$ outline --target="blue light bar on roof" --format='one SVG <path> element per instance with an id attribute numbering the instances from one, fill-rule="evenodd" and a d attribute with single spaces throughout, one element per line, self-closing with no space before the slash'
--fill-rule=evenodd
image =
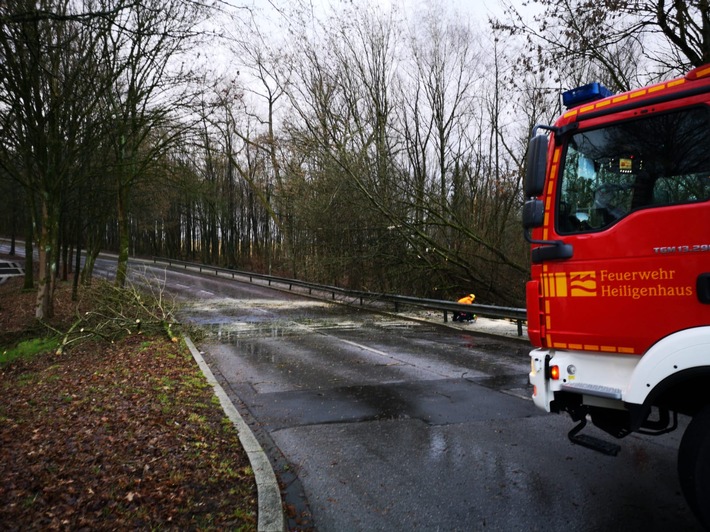
<path id="1" fill-rule="evenodd" d="M 598 82 L 592 83 L 569 90 L 562 93 L 563 104 L 567 109 L 589 102 L 601 99 L 612 95 L 612 92 Z"/>

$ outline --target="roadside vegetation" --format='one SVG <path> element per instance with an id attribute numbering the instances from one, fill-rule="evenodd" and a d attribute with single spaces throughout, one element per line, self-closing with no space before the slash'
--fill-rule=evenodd
<path id="1" fill-rule="evenodd" d="M 71 302 L 71 287 L 62 284 L 57 290 L 55 316 L 48 324 L 39 323 L 31 312 L 35 292 L 23 290 L 21 278 L 13 278 L 0 286 L 0 499 L 0 530 L 106 530 L 125 529 L 212 530 L 256 530 L 257 497 L 254 476 L 236 433 L 184 344 L 172 335 L 148 296 L 136 301 L 138 293 L 95 282 L 78 302 Z M 98 334 L 88 334 L 92 327 Z"/>

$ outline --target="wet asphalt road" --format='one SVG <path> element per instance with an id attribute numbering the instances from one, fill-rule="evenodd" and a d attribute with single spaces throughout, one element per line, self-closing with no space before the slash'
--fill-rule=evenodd
<path id="1" fill-rule="evenodd" d="M 529 399 L 527 345 L 506 339 L 491 339 L 468 332 L 376 314 L 259 287 L 211 278 L 169 275 L 168 283 L 193 300 L 182 312 L 184 318 L 208 328 L 209 334 L 197 344 L 272 458 L 277 475 L 287 487 L 286 501 L 292 510 L 289 524 L 292 529 L 314 528 L 319 531 L 480 530 L 697 530 L 697 525 L 680 494 L 674 462 L 681 431 L 656 438 L 634 435 L 623 440 L 619 457 L 610 457 L 570 444 L 565 435 L 573 424 L 567 417 L 539 412 Z"/>
<path id="2" fill-rule="evenodd" d="M 516 341 L 491 339 L 468 332 L 408 321 L 303 298 L 296 295 L 211 277 L 160 271 L 169 288 L 190 302 L 181 313 L 183 318 L 207 328 L 208 334 L 197 343 L 212 369 L 269 454 L 291 510 L 289 528 L 326 531 L 493 530 L 625 531 L 700 530 L 682 497 L 676 476 L 675 461 L 681 430 L 656 438 L 634 435 L 620 441 L 622 450 L 618 457 L 610 457 L 570 444 L 565 435 L 573 425 L 567 417 L 539 412 L 529 399 L 527 346 Z"/>

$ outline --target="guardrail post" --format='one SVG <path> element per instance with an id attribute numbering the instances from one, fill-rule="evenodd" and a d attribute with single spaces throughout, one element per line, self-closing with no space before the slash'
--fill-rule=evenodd
<path id="1" fill-rule="evenodd" d="M 523 336 L 522 320 L 518 319 L 517 322 L 518 336 Z"/>
<path id="2" fill-rule="evenodd" d="M 395 308 L 395 312 L 398 313 L 399 311 L 399 304 L 396 300 L 394 304 Z"/>
<path id="3" fill-rule="evenodd" d="M 444 310 L 443 315 L 444 313 L 444 323 L 447 323 L 448 321 L 448 311 Z"/>

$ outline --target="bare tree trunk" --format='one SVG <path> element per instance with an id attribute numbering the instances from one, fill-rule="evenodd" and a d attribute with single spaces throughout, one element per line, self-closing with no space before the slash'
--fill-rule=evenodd
<path id="1" fill-rule="evenodd" d="M 35 317 L 41 320 L 53 317 L 53 295 L 56 277 L 57 235 L 57 220 L 52 207 L 43 201 L 41 209 L 42 218 L 39 242 L 39 269 L 38 288 L 35 309 Z"/>
<path id="2" fill-rule="evenodd" d="M 34 288 L 34 248 L 33 244 L 34 238 L 32 223 L 33 216 L 29 216 L 26 222 L 25 249 L 25 267 L 24 284 L 23 288 L 26 290 L 30 290 Z"/>
<path id="3" fill-rule="evenodd" d="M 79 281 L 81 270 L 81 219 L 77 224 L 76 247 L 75 265 L 74 270 L 72 289 L 72 301 L 78 301 L 78 291 Z"/>
<path id="4" fill-rule="evenodd" d="M 117 211 L 119 238 L 119 243 L 118 258 L 116 274 L 115 285 L 124 288 L 127 276 L 129 252 L 129 238 L 130 234 L 128 213 L 127 212 L 127 204 L 128 188 L 120 184 L 118 188 L 117 205 Z"/>

